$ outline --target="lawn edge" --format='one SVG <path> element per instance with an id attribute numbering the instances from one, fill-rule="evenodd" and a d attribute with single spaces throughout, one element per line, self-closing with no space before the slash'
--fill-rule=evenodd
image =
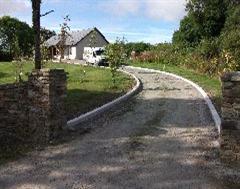
<path id="1" fill-rule="evenodd" d="M 216 127 L 218 131 L 218 134 L 222 133 L 221 132 L 221 120 L 219 115 L 210 98 L 207 94 L 203 89 L 202 87 L 201 87 L 197 84 L 192 81 L 185 78 L 181 76 L 171 73 L 163 71 L 148 68 L 144 68 L 132 66 L 126 66 L 127 68 L 136 69 L 140 69 L 149 72 L 155 72 L 171 76 L 184 81 L 188 83 L 194 87 L 203 97 L 205 101 L 209 108 Z"/>
<path id="2" fill-rule="evenodd" d="M 136 83 L 134 87 L 129 91 L 125 94 L 119 97 L 114 100 L 107 103 L 93 110 L 67 121 L 67 125 L 66 128 L 72 130 L 77 129 L 77 128 L 82 126 L 79 124 L 88 120 L 107 111 L 117 105 L 125 101 L 130 98 L 138 92 L 141 86 L 140 80 L 133 74 L 121 69 L 118 69 L 118 71 L 128 75 L 134 79 Z"/>

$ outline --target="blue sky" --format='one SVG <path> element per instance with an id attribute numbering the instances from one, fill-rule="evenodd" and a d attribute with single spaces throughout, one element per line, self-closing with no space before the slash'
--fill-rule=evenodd
<path id="1" fill-rule="evenodd" d="M 54 13 L 50 14 L 45 17 L 42 17 L 41 21 L 41 25 L 52 30 L 58 31 L 64 16 L 69 14 L 71 19 L 70 25 L 72 30 L 79 30 L 93 27 L 97 27 L 106 37 L 109 41 L 113 41 L 118 37 L 125 37 L 129 42 L 134 41 L 134 42 L 139 41 L 149 42 L 153 44 L 166 41 L 171 41 L 173 31 L 179 28 L 179 22 L 185 14 L 184 8 L 185 0 L 42 0 L 42 13 L 53 9 Z M 30 0 L 0 0 L 0 16 L 4 15 L 8 15 L 16 17 L 21 20 L 26 22 L 31 25 L 31 5 Z"/>

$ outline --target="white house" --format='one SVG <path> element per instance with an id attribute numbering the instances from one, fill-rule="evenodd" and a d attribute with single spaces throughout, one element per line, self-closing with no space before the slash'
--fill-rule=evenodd
<path id="1" fill-rule="evenodd" d="M 83 58 L 84 47 L 103 47 L 107 45 L 109 43 L 101 32 L 96 28 L 92 28 L 87 30 L 75 31 L 71 32 L 69 36 L 67 37 L 65 50 L 64 55 L 64 59 L 69 59 L 73 60 L 75 59 L 82 60 Z M 58 45 L 60 41 L 60 37 L 58 35 L 50 38 L 50 39 L 46 41 L 46 45 L 49 49 L 49 54 L 52 59 L 60 59 L 60 55 L 58 52 Z"/>

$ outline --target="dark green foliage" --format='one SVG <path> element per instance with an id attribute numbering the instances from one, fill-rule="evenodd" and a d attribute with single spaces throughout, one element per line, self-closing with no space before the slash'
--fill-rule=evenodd
<path id="1" fill-rule="evenodd" d="M 240 3 L 237 3 L 237 2 L 231 6 L 230 7 L 228 11 L 228 16 L 225 23 L 225 26 L 222 33 L 220 37 L 221 44 L 221 48 L 231 53 L 234 57 L 236 61 L 239 65 L 238 64 L 238 68 L 240 68 Z"/>
<path id="2" fill-rule="evenodd" d="M 179 30 L 174 33 L 173 38 L 173 44 L 179 48 L 178 53 L 181 58 L 176 58 L 177 62 L 180 64 L 210 75 L 222 74 L 224 72 L 229 71 L 240 70 L 240 0 L 234 0 L 189 0 L 186 7 L 187 12 L 187 16 L 181 21 Z"/>
<path id="3" fill-rule="evenodd" d="M 213 0 L 209 1 L 203 0 L 190 0 L 187 5 L 187 9 L 190 15 L 193 15 L 193 17 L 196 23 L 199 28 L 201 35 L 203 38 L 214 37 L 219 36 L 219 35 L 221 31 L 224 26 L 226 15 L 227 8 L 226 3 L 222 0 Z"/>
<path id="4" fill-rule="evenodd" d="M 196 47 L 195 51 L 199 53 L 199 55 L 203 57 L 203 58 L 207 60 L 215 57 L 220 53 L 219 43 L 219 39 L 217 38 L 210 38 L 208 39 L 202 39 L 198 46 Z"/>
<path id="5" fill-rule="evenodd" d="M 148 43 L 140 42 L 132 42 L 130 43 L 126 43 L 125 45 L 125 49 L 128 57 L 129 55 L 130 57 L 131 52 L 134 51 L 137 53 L 140 53 L 151 49 L 152 45 Z"/>
<path id="6" fill-rule="evenodd" d="M 4 16 L 0 18 L 0 50 L 1 54 L 8 54 L 11 58 L 13 55 L 13 47 L 16 39 L 18 40 L 20 51 L 21 49 L 21 55 L 24 56 L 28 56 L 32 55 L 32 51 L 34 42 L 33 31 L 31 27 L 27 24 L 24 22 L 22 22 L 15 18 L 12 18 L 8 16 Z"/>
<path id="7" fill-rule="evenodd" d="M 219 36 L 224 26 L 227 14 L 227 3 L 222 0 L 213 0 L 209 1 L 203 0 L 189 0 L 187 4 L 186 9 L 188 12 L 187 16 L 181 21 L 179 30 L 174 33 L 173 42 L 183 44 L 186 46 L 195 46 L 199 44 L 202 39 L 214 38 Z"/>
<path id="8" fill-rule="evenodd" d="M 181 19 L 180 26 L 179 30 L 174 32 L 173 37 L 173 43 L 184 47 L 189 46 L 194 46 L 200 42 L 202 36 L 201 35 L 200 29 L 199 27 L 194 20 L 193 16 L 192 15 L 188 15 L 187 17 L 186 15 L 182 21 Z"/>
<path id="9" fill-rule="evenodd" d="M 235 59 L 238 64 L 238 68 L 240 68 L 240 28 L 236 28 L 225 32 L 221 35 L 220 40 L 221 38 L 221 47 L 222 49 L 227 51 L 231 53 L 231 54 Z"/>
<path id="10" fill-rule="evenodd" d="M 49 30 L 45 28 L 41 28 L 40 31 L 41 36 L 42 40 L 41 38 L 42 41 L 46 41 L 53 36 L 57 35 L 56 34 L 56 32 L 54 31 Z"/>

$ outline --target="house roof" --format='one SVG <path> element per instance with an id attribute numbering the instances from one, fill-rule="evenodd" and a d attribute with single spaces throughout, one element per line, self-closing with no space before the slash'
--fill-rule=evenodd
<path id="1" fill-rule="evenodd" d="M 71 34 L 67 37 L 66 41 L 66 45 L 75 45 L 84 38 L 90 33 L 95 30 L 96 31 L 97 31 L 105 38 L 97 28 L 89 28 L 89 29 L 77 31 L 73 31 L 68 34 Z M 46 46 L 50 47 L 51 46 L 55 46 L 59 43 L 60 39 L 60 36 L 58 35 L 56 35 L 52 37 L 46 41 Z"/>

